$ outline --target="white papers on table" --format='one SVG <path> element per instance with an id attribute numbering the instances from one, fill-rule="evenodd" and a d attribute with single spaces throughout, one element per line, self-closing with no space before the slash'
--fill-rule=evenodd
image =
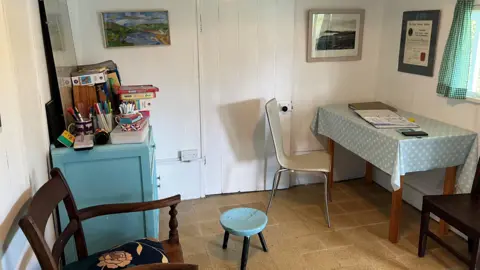
<path id="1" fill-rule="evenodd" d="M 389 110 L 354 110 L 359 116 L 372 125 L 377 128 L 415 128 L 420 127 L 416 124 L 411 122 L 407 119 Z"/>

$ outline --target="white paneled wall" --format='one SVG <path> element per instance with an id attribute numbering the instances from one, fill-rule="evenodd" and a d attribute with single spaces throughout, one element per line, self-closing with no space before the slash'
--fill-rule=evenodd
<path id="1" fill-rule="evenodd" d="M 160 91 L 153 103 L 151 120 L 154 136 L 157 146 L 157 163 L 160 169 L 166 170 L 161 176 L 161 181 L 168 190 L 161 190 L 161 195 L 182 193 L 186 198 L 197 198 L 203 195 L 200 187 L 201 175 L 197 170 L 201 161 L 196 161 L 184 164 L 177 161 L 179 150 L 197 149 L 201 155 L 200 112 L 199 91 L 198 46 L 197 41 L 197 6 L 195 0 L 134 0 L 68 0 L 78 64 L 88 64 L 112 59 L 118 64 L 123 84 L 153 84 L 159 87 Z M 153 46 L 129 48 L 104 48 L 100 12 L 124 10 L 128 11 L 157 10 L 169 10 L 171 41 L 171 46 Z"/>
<path id="2" fill-rule="evenodd" d="M 164 198 L 176 195 L 181 194 L 183 200 L 195 199 L 200 197 L 201 183 L 199 177 L 201 174 L 201 167 L 204 164 L 200 162 L 183 163 L 179 162 L 159 162 L 157 165 L 157 173 L 160 178 L 159 181 L 159 198 Z"/>
<path id="3" fill-rule="evenodd" d="M 200 149 L 200 118 L 198 82 L 198 64 L 196 6 L 196 0 L 162 0 L 158 1 L 142 0 L 80 0 L 69 0 L 69 4 L 78 62 L 80 65 L 94 63 L 106 60 L 113 60 L 118 64 L 123 84 L 153 84 L 159 87 L 160 91 L 153 105 L 153 113 L 152 117 L 154 136 L 159 147 L 157 154 L 157 159 L 167 159 L 176 158 L 180 149 Z M 149 46 L 130 48 L 105 48 L 101 25 L 100 12 L 124 10 L 162 10 L 169 10 L 169 15 L 172 46 Z"/>
<path id="4" fill-rule="evenodd" d="M 152 0 L 68 0 L 78 62 L 84 64 L 110 59 L 118 62 L 124 83 L 129 84 L 152 83 L 160 87 L 161 91 L 154 105 L 152 120 L 158 151 L 157 156 L 161 180 L 168 189 L 164 193 L 181 193 L 190 197 L 212 194 L 262 190 L 270 187 L 277 164 L 263 108 L 265 102 L 274 97 L 281 101 L 293 101 L 294 112 L 282 115 L 286 149 L 294 154 L 323 149 L 317 138 L 312 136 L 309 128 L 316 106 L 331 103 L 370 100 L 374 98 L 377 76 L 374 71 L 377 67 L 384 0 L 343 0 L 339 1 L 293 0 Z M 318 63 L 306 63 L 306 45 L 307 11 L 313 8 L 366 8 L 363 60 L 354 62 Z M 121 10 L 148 10 L 163 9 L 169 10 L 172 46 L 104 49 L 99 12 Z M 346 151 L 339 151 L 337 157 L 339 166 L 335 174 L 336 179 L 346 179 L 361 176 L 364 170 L 363 162 Z M 206 166 L 199 161 L 186 164 L 173 162 L 181 149 L 199 149 L 206 160 Z M 290 179 L 286 174 L 281 183 L 281 187 L 290 187 Z M 292 183 L 309 183 L 311 179 L 296 179 Z"/>
<path id="5" fill-rule="evenodd" d="M 267 171 L 267 179 L 271 179 L 271 172 L 277 168 L 276 161 L 265 154 L 273 154 L 264 146 L 269 133 L 266 125 L 264 107 L 265 102 L 271 98 L 276 97 L 281 100 L 290 100 L 292 81 L 293 47 L 293 16 L 294 2 L 269 0 L 259 1 L 253 0 L 231 1 L 207 1 L 200 1 L 199 9 L 202 16 L 202 27 L 200 37 L 202 116 L 204 124 L 204 143 L 207 160 L 205 179 L 206 194 L 229 193 L 243 191 L 265 190 L 265 171 Z M 288 135 L 289 131 L 289 115 L 284 122 Z M 289 150 L 289 139 L 286 143 Z"/>
<path id="6" fill-rule="evenodd" d="M 369 101 L 374 100 L 374 96 L 378 77 L 376 72 L 379 58 L 383 13 L 384 0 L 327 0 L 323 1 L 311 0 L 296 0 L 295 10 L 294 65 L 294 85 L 292 91 L 292 98 L 294 109 L 292 116 L 292 153 L 300 153 L 325 149 L 326 143 L 321 139 L 315 138 L 310 131 L 312 118 L 318 106 L 329 104 Z M 366 13 L 365 19 L 363 43 L 362 61 L 340 62 L 328 62 L 306 63 L 308 9 L 365 9 Z M 337 146 L 340 150 L 336 153 L 335 160 L 336 165 L 334 173 L 334 180 L 342 180 L 355 178 L 363 176 L 365 168 L 364 161 L 349 152 Z M 302 183 L 317 182 L 322 179 L 318 177 L 310 180 L 298 179 L 297 182 Z"/>
<path id="7" fill-rule="evenodd" d="M 307 151 L 322 148 L 318 142 L 314 139 L 309 129 L 311 118 L 317 106 L 326 104 L 345 103 L 356 101 L 364 101 L 373 100 L 378 76 L 376 71 L 380 49 L 381 32 L 382 26 L 384 0 L 327 0 L 323 1 L 311 0 L 297 0 L 295 10 L 295 77 L 292 98 L 296 109 L 293 115 L 294 130 L 293 139 L 294 151 Z M 361 61 L 306 63 L 307 33 L 306 23 L 308 19 L 308 9 L 366 9 L 363 43 L 363 53 Z"/>

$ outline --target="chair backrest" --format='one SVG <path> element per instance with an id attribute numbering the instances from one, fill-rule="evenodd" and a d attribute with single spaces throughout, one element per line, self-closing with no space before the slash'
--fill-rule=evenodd
<path id="1" fill-rule="evenodd" d="M 471 194 L 477 197 L 480 197 L 480 158 L 477 164 L 476 174 L 475 175 L 474 182 L 473 182 Z"/>
<path id="2" fill-rule="evenodd" d="M 60 261 L 64 251 L 65 246 L 70 238 L 74 235 L 78 258 L 82 259 L 88 256 L 88 254 L 82 225 L 78 216 L 78 210 L 70 190 L 61 171 L 57 169 L 53 169 L 50 174 L 52 178 L 38 190 L 32 199 L 26 215 L 18 222 L 21 228 L 29 242 L 43 270 L 55 270 L 59 269 Z M 45 240 L 44 234 L 47 222 L 49 218 L 57 206 L 62 201 L 63 201 L 69 217 L 70 221 L 69 223 L 57 238 L 51 251 Z"/>
<path id="3" fill-rule="evenodd" d="M 277 160 L 283 168 L 287 162 L 288 157 L 285 153 L 283 144 L 283 140 L 282 129 L 279 114 L 279 107 L 276 99 L 270 99 L 265 106 L 268 120 L 273 139 L 276 153 Z"/>

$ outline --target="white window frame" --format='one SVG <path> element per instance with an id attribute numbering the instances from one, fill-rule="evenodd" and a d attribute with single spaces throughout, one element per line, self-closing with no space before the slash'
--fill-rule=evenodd
<path id="1" fill-rule="evenodd" d="M 480 103 L 480 91 L 479 87 L 480 81 L 480 6 L 475 6 L 473 12 L 478 14 L 477 27 L 475 36 L 472 38 L 474 39 L 472 43 L 475 42 L 472 47 L 472 51 L 476 51 L 472 56 L 472 67 L 470 71 L 469 79 L 469 83 L 467 95 L 470 99 L 477 99 Z M 473 15 L 472 18 L 473 21 Z"/>

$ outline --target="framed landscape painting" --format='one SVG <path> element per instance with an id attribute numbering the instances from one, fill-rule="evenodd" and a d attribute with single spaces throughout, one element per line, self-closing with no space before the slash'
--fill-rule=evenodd
<path id="1" fill-rule="evenodd" d="M 361 60 L 362 54 L 362 45 L 365 11 L 366 10 L 358 9 L 352 10 L 309 10 L 309 20 L 307 48 L 307 62 L 352 61 Z"/>
<path id="2" fill-rule="evenodd" d="M 126 12 L 104 12 L 101 14 L 103 23 L 105 44 L 106 48 L 118 47 L 143 46 L 169 45 L 171 44 L 170 35 L 168 11 L 164 10 L 159 11 L 148 11 Z"/>

